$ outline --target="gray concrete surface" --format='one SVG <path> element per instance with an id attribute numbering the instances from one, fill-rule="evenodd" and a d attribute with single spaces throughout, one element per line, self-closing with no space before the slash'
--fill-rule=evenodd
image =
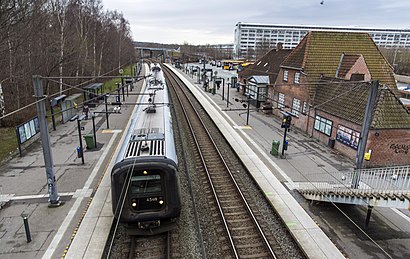
<path id="1" fill-rule="evenodd" d="M 22 157 L 17 156 L 0 167 L 0 202 L 6 205 L 0 209 L 0 258 L 60 258 L 65 255 L 65 251 L 75 234 L 103 173 L 114 149 L 120 138 L 121 133 L 115 134 L 105 131 L 107 128 L 105 114 L 99 114 L 95 121 L 97 129 L 97 148 L 89 150 L 85 149 L 84 156 L 84 166 L 77 156 L 76 149 L 79 144 L 78 130 L 76 121 L 58 125 L 56 131 L 50 131 L 50 136 L 58 191 L 64 204 L 56 208 L 49 208 L 46 184 L 46 177 L 42 149 L 39 140 L 25 149 Z M 109 119 L 109 126 L 111 130 L 117 130 L 121 132 L 127 122 L 133 106 L 123 106 L 120 114 L 110 114 Z M 27 214 L 32 241 L 27 244 L 25 231 L 21 214 Z M 89 119 L 80 123 L 84 128 L 82 135 L 92 133 L 92 120 Z M 101 111 L 106 109 L 102 103 L 99 107 L 89 109 L 93 111 Z M 137 95 L 131 95 L 125 99 L 129 102 L 136 101 Z M 139 82 L 133 92 L 138 92 L 142 82 Z M 110 96 L 108 101 L 113 101 L 116 96 Z M 113 148 L 107 147 L 111 140 Z M 84 149 L 87 144 L 83 141 Z"/>
<path id="2" fill-rule="evenodd" d="M 348 171 L 354 169 L 354 162 L 332 149 L 294 128 L 288 133 L 289 147 L 284 158 L 270 155 L 273 140 L 279 140 L 282 144 L 283 130 L 280 126 L 281 118 L 251 109 L 249 121 L 249 125 L 246 125 L 246 110 L 234 110 L 243 108 L 242 103 L 234 102 L 235 97 L 245 101 L 246 97 L 237 92 L 236 88 L 229 88 L 229 107 L 227 108 L 226 98 L 228 89 L 225 85 L 225 98 L 222 102 L 222 87 L 214 94 L 206 93 L 215 103 L 219 108 L 225 110 L 230 119 L 238 126 L 238 131 L 247 142 L 260 154 L 260 158 L 269 166 L 276 176 L 290 191 L 303 207 L 342 251 L 350 258 L 410 258 L 410 251 L 408 244 L 410 244 L 410 211 L 374 207 L 369 228 L 364 231 L 364 225 L 367 211 L 367 207 L 338 204 L 334 204 L 311 202 L 307 201 L 296 191 L 291 189 L 292 183 L 303 182 L 312 179 L 329 176 L 336 172 Z M 232 77 L 236 74 L 231 71 L 224 71 L 206 64 L 206 68 L 211 68 L 218 72 L 218 76 Z M 203 92 L 202 84 L 197 84 L 197 76 L 192 77 L 179 70 L 182 74 Z"/>
<path id="3" fill-rule="evenodd" d="M 64 250 L 70 244 L 73 234 L 77 229 L 90 200 L 90 192 L 72 196 L 78 190 L 82 189 L 113 134 L 101 132 L 106 128 L 104 116 L 97 120 L 98 129 L 97 136 L 99 147 L 95 150 L 85 152 L 85 164 L 81 166 L 81 159 L 76 158 L 75 149 L 79 143 L 76 121 L 57 126 L 57 131 L 50 131 L 55 166 L 58 192 L 64 194 L 61 199 L 66 202 L 63 206 L 56 208 L 49 208 L 47 198 L 40 198 L 46 194 L 46 178 L 42 154 L 41 145 L 37 142 L 24 151 L 24 158 L 17 157 L 0 167 L 0 202 L 14 199 L 0 209 L 0 258 L 41 258 L 46 252 L 64 220 L 79 197 L 83 198 L 57 246 L 52 248 L 52 258 L 60 258 L 65 254 Z M 342 205 L 335 206 L 327 203 L 312 203 L 307 201 L 296 192 L 291 190 L 292 194 L 339 248 L 350 258 L 410 258 L 409 244 L 410 240 L 410 211 L 374 208 L 369 229 L 364 232 L 363 227 L 367 208 L 358 206 Z M 249 127 L 245 127 L 246 115 L 241 111 L 231 111 L 226 113 L 239 126 L 237 130 L 256 152 L 260 152 L 260 157 L 274 172 L 278 172 L 275 176 L 288 188 L 290 182 L 304 181 L 307 174 L 330 174 L 337 171 L 351 170 L 353 162 L 301 132 L 292 129 L 289 135 L 290 146 L 285 158 L 272 157 L 269 153 L 272 140 L 282 140 L 282 130 L 279 124 L 279 119 L 253 110 L 250 114 Z M 123 129 L 132 107 L 123 107 L 122 114 L 110 116 L 110 129 Z M 29 222 L 33 241 L 27 244 L 21 214 L 29 214 Z M 231 87 L 229 108 L 242 108 L 241 104 L 234 102 L 233 98 L 243 98 Z M 218 107 L 226 107 L 226 101 L 222 101 L 221 88 L 216 95 L 208 94 Z M 90 186 L 90 190 L 94 191 L 105 169 L 101 167 Z M 91 119 L 84 123 L 85 133 L 92 131 Z M 107 164 L 113 149 L 104 158 L 103 164 Z M 129 96 L 126 101 L 132 101 L 135 96 Z M 196 82 L 196 78 L 190 78 L 191 82 Z M 119 141 L 119 133 L 114 142 Z"/>

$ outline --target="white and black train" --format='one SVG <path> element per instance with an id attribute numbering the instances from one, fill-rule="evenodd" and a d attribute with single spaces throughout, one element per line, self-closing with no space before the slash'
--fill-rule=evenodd
<path id="1" fill-rule="evenodd" d="M 172 127 L 172 121 L 169 104 L 168 91 L 163 72 L 158 64 L 150 64 L 151 75 L 146 80 L 145 88 L 142 92 L 140 102 L 131 118 L 131 123 L 111 173 L 112 209 L 116 218 L 123 222 L 135 225 L 134 234 L 153 234 L 166 231 L 174 226 L 175 219 L 179 217 L 181 209 L 181 202 L 178 171 L 178 164 Z"/>

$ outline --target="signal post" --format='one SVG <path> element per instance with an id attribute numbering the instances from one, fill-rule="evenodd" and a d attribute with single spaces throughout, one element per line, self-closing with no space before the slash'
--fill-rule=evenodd
<path id="1" fill-rule="evenodd" d="M 282 121 L 281 128 L 284 128 L 283 144 L 282 147 L 282 158 L 284 155 L 285 150 L 287 150 L 288 144 L 287 140 L 286 139 L 288 130 L 289 132 L 291 124 L 292 116 L 290 113 L 286 112 L 282 112 L 283 116 Z"/>

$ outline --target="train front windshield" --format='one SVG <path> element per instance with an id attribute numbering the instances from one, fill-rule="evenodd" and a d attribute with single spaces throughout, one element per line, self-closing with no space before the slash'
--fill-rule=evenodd
<path id="1" fill-rule="evenodd" d="M 131 176 L 130 194 L 131 208 L 135 211 L 152 211 L 161 210 L 165 205 L 164 185 L 163 181 L 165 176 L 161 174 L 161 170 L 145 170 L 143 171 L 134 171 L 132 178 Z"/>
<path id="2" fill-rule="evenodd" d="M 142 194 L 157 193 L 162 191 L 161 181 L 161 177 L 158 173 L 153 175 L 143 175 L 133 176 L 131 180 L 131 193 L 134 194 Z"/>

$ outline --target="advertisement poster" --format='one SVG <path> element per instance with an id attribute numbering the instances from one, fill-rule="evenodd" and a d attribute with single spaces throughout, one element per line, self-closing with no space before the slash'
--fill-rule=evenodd
<path id="1" fill-rule="evenodd" d="M 342 143 L 355 149 L 359 148 L 358 147 L 360 135 L 360 133 L 349 128 L 341 125 L 339 125 L 338 128 L 336 136 L 336 140 L 337 140 Z"/>

